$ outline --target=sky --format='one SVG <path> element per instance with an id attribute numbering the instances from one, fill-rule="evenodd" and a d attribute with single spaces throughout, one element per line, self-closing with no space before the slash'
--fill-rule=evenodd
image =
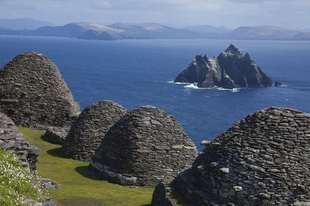
<path id="1" fill-rule="evenodd" d="M 73 22 L 89 22 L 107 25 L 117 22 L 132 23 L 142 23 L 151 22 L 173 26 L 205 25 L 220 26 L 225 26 L 232 29 L 242 26 L 275 26 L 283 28 L 299 30 L 310 29 L 310 0 L 0 0 L 0 19 L 33 18 L 31 19 L 46 21 L 58 25 L 63 25 Z"/>

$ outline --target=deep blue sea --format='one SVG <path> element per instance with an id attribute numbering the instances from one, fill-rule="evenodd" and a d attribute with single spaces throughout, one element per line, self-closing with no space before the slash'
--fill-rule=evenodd
<path id="1" fill-rule="evenodd" d="M 218 40 L 134 40 L 104 41 L 82 40 L 63 38 L 35 37 L 0 36 L 0 68 L 20 53 L 32 51 L 42 53 L 51 59 L 58 67 L 64 79 L 70 88 L 76 101 L 81 103 L 81 111 L 88 105 L 101 100 L 111 100 L 120 104 L 130 110 L 146 105 L 156 106 L 168 112 L 178 120 L 188 135 L 195 143 L 200 151 L 204 149 L 198 144 L 203 140 L 212 140 L 248 114 L 267 107 L 276 106 L 295 108 L 304 112 L 310 113 L 310 62 L 310 41 Z M 244 56 L 247 51 L 251 57 L 262 70 L 275 81 L 281 82 L 284 86 L 276 87 L 228 90 L 224 90 L 220 88 L 206 89 L 200 89 L 172 83 L 175 77 L 192 62 L 196 54 L 206 54 L 210 57 L 217 56 L 228 47 L 232 42 Z"/>

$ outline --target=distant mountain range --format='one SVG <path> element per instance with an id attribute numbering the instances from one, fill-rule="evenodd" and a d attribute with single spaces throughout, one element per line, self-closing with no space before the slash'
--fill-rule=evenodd
<path id="1" fill-rule="evenodd" d="M 76 38 L 80 39 L 99 40 L 141 39 L 222 39 L 241 39 L 274 40 L 310 40 L 310 32 L 307 33 L 270 26 L 252 27 L 240 27 L 234 30 L 231 30 L 225 27 L 217 27 L 206 25 L 186 27 L 181 29 L 166 26 L 156 23 L 144 23 L 140 24 L 126 23 L 116 23 L 106 26 L 92 23 L 82 22 L 70 23 L 63 26 L 55 26 L 47 22 L 32 20 L 34 19 L 18 19 L 12 20 L 4 19 L 0 19 L 0 35 L 11 35 L 34 36 L 52 36 Z"/>
<path id="2" fill-rule="evenodd" d="M 224 33 L 232 31 L 233 30 L 226 27 L 218 27 L 207 25 L 200 25 L 198 26 L 194 26 L 184 27 L 183 29 L 196 32 L 201 33 Z"/>
<path id="3" fill-rule="evenodd" d="M 0 19 L 0 28 L 4 28 L 16 30 L 24 30 L 22 29 L 32 30 L 45 26 L 55 26 L 54 24 L 44 21 L 40 21 L 29 18 L 22 18 L 18 19 Z"/>

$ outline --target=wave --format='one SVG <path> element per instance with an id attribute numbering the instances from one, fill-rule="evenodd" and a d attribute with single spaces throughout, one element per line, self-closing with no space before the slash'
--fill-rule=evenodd
<path id="1" fill-rule="evenodd" d="M 187 83 L 177 82 L 172 81 L 173 84 L 188 85 L 191 83 Z M 170 82 L 171 81 L 167 82 L 170 83 Z"/>
<path id="2" fill-rule="evenodd" d="M 185 86 L 184 87 L 184 88 L 195 89 L 208 89 L 212 90 L 213 89 L 221 91 L 230 91 L 235 93 L 240 91 L 241 88 L 225 89 L 227 88 L 220 87 L 214 86 L 216 87 L 208 88 L 199 88 L 196 83 L 193 83 L 189 84 Z"/>
<path id="3" fill-rule="evenodd" d="M 198 87 L 197 84 L 193 83 L 190 84 L 183 87 L 186 88 L 198 89 L 202 89 Z"/>
<path id="4" fill-rule="evenodd" d="M 225 89 L 227 88 L 220 87 L 214 86 L 216 87 L 208 88 L 199 88 L 196 82 L 192 83 L 185 83 L 179 82 L 170 81 L 166 82 L 169 83 L 181 85 L 185 85 L 184 88 L 191 89 L 216 89 L 220 91 L 230 91 L 235 93 L 240 91 L 241 89 L 241 88 Z"/>
<path id="5" fill-rule="evenodd" d="M 217 87 L 218 90 L 223 91 L 230 91 L 236 93 L 234 92 L 239 92 L 241 88 L 236 88 L 230 89 L 219 87 Z"/>

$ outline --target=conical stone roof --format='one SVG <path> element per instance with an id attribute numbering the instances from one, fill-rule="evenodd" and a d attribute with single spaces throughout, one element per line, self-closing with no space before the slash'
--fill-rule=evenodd
<path id="1" fill-rule="evenodd" d="M 109 129 L 124 115 L 129 111 L 120 105 L 112 101 L 99 101 L 99 102 L 89 105 L 84 110 L 79 116 L 71 128 L 62 146 L 61 155 L 64 157 L 78 160 L 83 161 L 90 161 L 91 158 L 95 153 Z"/>
<path id="2" fill-rule="evenodd" d="M 155 187 L 161 180 L 165 182 L 171 181 L 178 173 L 185 169 L 190 167 L 197 155 L 197 150 L 194 144 L 187 135 L 177 120 L 173 116 L 158 108 L 150 106 L 143 106 L 143 107 L 130 111 L 117 122 L 108 132 L 105 137 L 95 155 L 91 160 L 89 167 L 91 171 L 97 176 L 110 182 L 125 185 L 133 185 L 143 187 Z"/>
<path id="3" fill-rule="evenodd" d="M 192 168 L 180 174 L 175 180 L 178 188 L 183 195 L 194 205 L 309 205 L 310 203 L 310 128 L 310 115 L 294 109 L 275 107 L 271 107 L 250 114 L 242 120 L 238 122 L 227 131 L 221 134 L 209 143 L 195 161 Z"/>
<path id="4" fill-rule="evenodd" d="M 3 67 L 0 71 L 0 110 L 11 118 L 17 125 L 30 127 L 51 126 L 71 126 L 80 112 L 79 104 L 75 102 L 71 93 L 67 85 L 61 75 L 56 65 L 48 58 L 42 54 L 31 52 L 26 52 L 17 56 Z"/>

